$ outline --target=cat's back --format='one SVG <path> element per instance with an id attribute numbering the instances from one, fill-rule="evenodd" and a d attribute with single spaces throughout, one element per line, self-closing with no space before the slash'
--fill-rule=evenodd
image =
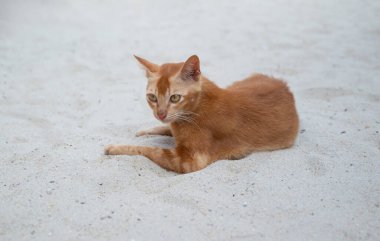
<path id="1" fill-rule="evenodd" d="M 290 107 L 294 107 L 295 103 L 293 95 L 284 81 L 268 76 L 261 74 L 255 74 L 243 80 L 235 82 L 230 86 L 226 89 L 230 95 L 236 97 L 235 101 L 239 102 L 240 105 L 248 105 L 252 104 L 258 109 L 271 107 L 286 108 L 284 111 Z"/>
<path id="2" fill-rule="evenodd" d="M 245 126 L 245 135 L 252 136 L 260 134 L 260 142 L 257 142 L 257 139 L 252 138 L 253 144 L 257 149 L 274 149 L 287 147 L 293 144 L 298 131 L 299 122 L 293 95 L 284 81 L 260 74 L 256 74 L 241 81 L 237 81 L 226 89 L 231 101 L 236 119 L 239 126 Z"/>
<path id="3" fill-rule="evenodd" d="M 288 88 L 285 82 L 262 74 L 255 74 L 243 80 L 234 82 L 231 86 L 227 87 L 227 90 L 239 92 L 246 92 L 258 94 L 263 94 L 275 91 L 282 90 L 280 89 L 288 90 Z"/>

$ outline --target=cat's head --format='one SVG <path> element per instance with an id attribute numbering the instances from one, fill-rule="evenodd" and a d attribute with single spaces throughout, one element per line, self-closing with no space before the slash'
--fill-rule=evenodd
<path id="1" fill-rule="evenodd" d="M 159 120 L 165 123 L 170 123 L 175 121 L 188 120 L 192 114 L 198 103 L 201 89 L 201 76 L 199 58 L 195 55 L 193 55 L 184 62 L 178 63 L 169 63 L 161 65 L 158 65 L 137 56 L 135 57 L 142 65 L 146 71 L 146 77 L 148 78 L 148 82 L 146 92 L 146 98 L 149 105 L 153 111 L 154 116 Z"/>

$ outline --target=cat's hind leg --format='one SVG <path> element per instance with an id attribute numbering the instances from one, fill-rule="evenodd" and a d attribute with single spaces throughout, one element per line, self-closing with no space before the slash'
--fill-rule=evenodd
<path id="1" fill-rule="evenodd" d="M 158 127 L 154 127 L 154 128 L 142 131 L 140 131 L 135 134 L 137 137 L 145 135 L 161 135 L 172 136 L 172 132 L 171 131 L 170 126 L 160 126 Z"/>

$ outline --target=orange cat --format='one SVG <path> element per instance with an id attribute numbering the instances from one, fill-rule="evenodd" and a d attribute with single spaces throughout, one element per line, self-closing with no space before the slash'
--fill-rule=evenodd
<path id="1" fill-rule="evenodd" d="M 138 61 L 145 67 L 148 80 L 147 91 L 147 102 L 152 109 L 155 117 L 168 125 L 137 133 L 136 136 L 147 135 L 172 135 L 177 143 L 175 149 L 163 149 L 155 147 L 120 145 L 110 145 L 105 148 L 105 155 L 143 155 L 167 170 L 183 173 L 193 172 L 199 170 L 220 159 L 239 159 L 255 151 L 273 150 L 292 147 L 298 132 L 299 122 L 293 96 L 285 82 L 267 76 L 258 74 L 241 81 L 236 82 L 226 89 L 220 88 L 201 74 L 199 59 L 196 55 L 192 55 L 186 62 L 157 65 L 139 57 L 135 56 Z"/>

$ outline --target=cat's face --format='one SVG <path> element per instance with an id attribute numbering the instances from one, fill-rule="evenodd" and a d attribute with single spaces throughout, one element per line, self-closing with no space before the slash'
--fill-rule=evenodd
<path id="1" fill-rule="evenodd" d="M 199 61 L 198 57 L 194 55 L 189 58 L 185 63 L 172 63 L 159 66 L 139 57 L 135 56 L 138 61 L 145 67 L 148 80 L 146 92 L 146 98 L 149 105 L 153 111 L 154 116 L 159 120 L 165 123 L 169 123 L 175 121 L 191 121 L 191 117 L 194 113 L 192 111 L 196 106 L 201 89 L 200 76 Z"/>

